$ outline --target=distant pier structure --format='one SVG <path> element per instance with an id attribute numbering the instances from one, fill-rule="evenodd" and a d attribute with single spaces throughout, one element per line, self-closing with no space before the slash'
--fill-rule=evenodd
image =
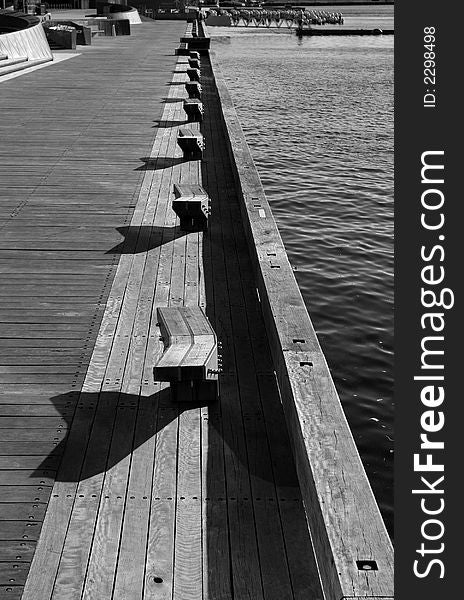
<path id="1" fill-rule="evenodd" d="M 283 27 L 294 28 L 304 25 L 344 25 L 344 15 L 340 12 L 320 10 L 287 9 L 283 10 L 279 9 L 249 8 L 242 9 L 208 9 L 206 23 L 208 25 L 223 25 L 230 26 L 279 28 Z"/>

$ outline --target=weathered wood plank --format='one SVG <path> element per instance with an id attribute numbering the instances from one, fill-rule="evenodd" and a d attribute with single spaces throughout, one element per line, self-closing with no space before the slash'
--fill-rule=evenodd
<path id="1" fill-rule="evenodd" d="M 0 485 L 32 485 L 37 487 L 42 485 L 53 486 L 55 471 L 39 470 L 32 471 L 28 470 L 0 470 Z"/>
<path id="2" fill-rule="evenodd" d="M 27 540 L 15 541 L 4 541 L 0 540 L 0 561 L 16 561 L 14 560 L 29 562 L 32 558 L 35 548 L 35 542 Z"/>
<path id="3" fill-rule="evenodd" d="M 203 596 L 202 589 L 202 516 L 201 493 L 201 452 L 200 437 L 201 417 L 199 408 L 194 408 L 181 413 L 179 421 L 178 459 L 177 492 L 176 529 L 174 565 L 174 587 L 173 594 L 175 598 L 188 598 L 200 600 Z"/>
<path id="4" fill-rule="evenodd" d="M 0 585 L 18 586 L 22 586 L 25 582 L 29 568 L 28 569 L 28 565 L 23 563 L 14 561 L 15 562 L 0 562 Z M 5 597 L 8 597 L 8 594 L 5 594 Z"/>
<path id="5" fill-rule="evenodd" d="M 6 541 L 11 540 L 15 541 L 18 540 L 37 541 L 40 534 L 41 527 L 41 523 L 28 520 L 24 521 L 17 520 L 7 521 L 2 520 L 0 523 L 0 533 L 1 539 Z"/>
<path id="6" fill-rule="evenodd" d="M 2 486 L 2 501 L 7 502 L 39 502 L 47 502 L 51 492 L 51 487 L 42 485 L 30 486 L 4 485 L 6 486 Z"/>
<path id="7" fill-rule="evenodd" d="M 59 465 L 61 457 L 59 456 L 51 456 L 47 454 L 41 455 L 35 455 L 31 454 L 27 455 L 18 455 L 4 454 L 0 456 L 0 469 L 24 469 L 28 470 L 33 469 L 48 469 L 56 471 Z"/>
<path id="8" fill-rule="evenodd" d="M 14 429 L 37 428 L 50 428 L 55 427 L 61 429 L 67 429 L 68 424 L 65 418 L 59 417 L 39 417 L 33 416 L 29 417 L 19 416 L 9 416 L 5 417 L 0 417 L 0 429 Z"/>
<path id="9" fill-rule="evenodd" d="M 41 503 L 0 503 L 0 521 L 9 520 L 7 521 L 14 520 L 26 521 L 30 520 L 35 521 L 43 521 L 47 504 Z"/>
<path id="10" fill-rule="evenodd" d="M 0 406 L 0 417 L 24 416 L 25 417 L 55 417 L 59 416 L 64 417 L 72 417 L 74 411 L 72 406 L 49 404 L 13 404 L 6 404 L 2 403 Z M 56 427 L 51 421 L 45 421 L 45 424 L 49 427 Z"/>

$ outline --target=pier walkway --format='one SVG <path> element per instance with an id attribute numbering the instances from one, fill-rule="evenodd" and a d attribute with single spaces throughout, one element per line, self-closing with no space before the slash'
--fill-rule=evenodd
<path id="1" fill-rule="evenodd" d="M 253 600 L 322 599 L 302 502 L 254 280 L 212 74 L 207 61 L 202 65 L 205 149 L 204 160 L 185 161 L 176 143 L 178 127 L 186 122 L 181 100 L 185 97 L 186 59 L 173 54 L 186 23 L 161 21 L 134 26 L 132 36 L 96 39 L 81 55 L 0 84 L 0 598 L 35 600 L 95 599 Z M 208 405 L 173 404 L 167 384 L 153 383 L 152 368 L 162 349 L 156 318 L 157 306 L 199 305 L 204 307 L 222 345 L 223 372 L 220 376 L 220 402 Z M 170 204 L 174 182 L 202 184 L 213 201 L 207 234 L 181 232 Z"/>

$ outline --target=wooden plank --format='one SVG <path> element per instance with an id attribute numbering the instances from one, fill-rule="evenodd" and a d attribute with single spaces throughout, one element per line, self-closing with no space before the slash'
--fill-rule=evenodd
<path id="1" fill-rule="evenodd" d="M 54 441 L 8 441 L 6 442 L 0 441 L 0 455 L 7 456 L 16 456 L 40 455 L 46 456 L 50 453 L 56 453 L 58 442 Z"/>
<path id="2" fill-rule="evenodd" d="M 11 586 L 20 586 L 24 584 L 27 576 L 28 570 L 28 565 L 24 563 L 15 561 L 13 562 L 0 562 L 0 585 L 5 584 Z"/>
<path id="3" fill-rule="evenodd" d="M 23 592 L 23 586 L 19 585 L 13 585 L 9 584 L 4 586 L 0 585 L 0 596 L 1 600 L 21 600 Z"/>
<path id="4" fill-rule="evenodd" d="M 33 469 L 44 469 L 57 470 L 61 457 L 59 456 L 51 456 L 46 454 L 42 455 L 13 455 L 5 454 L 0 456 L 0 469 L 24 469 L 28 470 Z"/>
<path id="5" fill-rule="evenodd" d="M 157 595 L 162 598 L 171 598 L 173 587 L 173 572 L 175 516 L 176 480 L 177 455 L 172 453 L 172 448 L 176 447 L 177 437 L 177 409 L 170 407 L 160 407 L 158 418 L 158 433 L 156 439 L 156 459 L 153 479 L 153 483 L 145 577 L 144 600 Z"/>
<path id="6" fill-rule="evenodd" d="M 49 498 L 51 490 L 50 486 L 41 485 L 31 486 L 4 485 L 1 488 L 3 502 L 47 502 Z"/>
<path id="7" fill-rule="evenodd" d="M 64 417 L 72 417 L 74 410 L 74 404 L 66 404 L 64 407 L 62 404 L 56 405 L 55 403 L 51 404 L 19 404 L 21 405 L 1 403 L 0 408 L 0 417 L 22 416 L 33 417 L 55 417 L 59 416 Z M 56 428 L 57 423 L 48 420 L 44 422 L 47 427 Z"/>
<path id="8" fill-rule="evenodd" d="M 0 523 L 0 533 L 1 539 L 6 541 L 11 540 L 16 540 L 37 541 L 40 534 L 41 527 L 41 523 L 28 520 L 24 521 L 15 520 L 9 521 L 2 521 Z"/>
<path id="9" fill-rule="evenodd" d="M 35 521 L 43 521 L 47 504 L 41 503 L 0 503 L 0 522 L 5 520 L 9 521 L 13 520 L 26 521 L 30 520 Z"/>
<path id="10" fill-rule="evenodd" d="M 201 599 L 203 595 L 202 586 L 202 515 L 201 492 L 201 456 L 200 435 L 201 419 L 199 407 L 181 412 L 179 423 L 177 490 L 176 527 L 174 565 L 174 579 L 173 598 L 180 598 Z"/>
<path id="11" fill-rule="evenodd" d="M 29 417 L 17 416 L 0 417 L 0 429 L 12 429 L 35 428 L 53 428 L 53 427 L 65 429 L 68 425 L 65 418 L 57 417 L 39 417 L 33 416 Z"/>
<path id="12" fill-rule="evenodd" d="M 38 441 L 45 442 L 60 442 L 64 440 L 68 430 L 64 429 L 20 429 L 2 430 L 1 434 L 1 438 L 3 442 L 11 441 L 22 442 Z"/>
<path id="13" fill-rule="evenodd" d="M 54 482 L 54 478 L 55 472 L 47 470 L 36 470 L 32 471 L 26 470 L 16 470 L 12 469 L 10 470 L 0 470 L 0 485 L 31 485 L 35 486 L 40 485 L 52 486 Z"/>
<path id="14" fill-rule="evenodd" d="M 32 558 L 35 548 L 35 542 L 23 540 L 21 541 L 4 541 L 0 540 L 0 561 L 16 561 L 14 560 L 29 562 Z"/>

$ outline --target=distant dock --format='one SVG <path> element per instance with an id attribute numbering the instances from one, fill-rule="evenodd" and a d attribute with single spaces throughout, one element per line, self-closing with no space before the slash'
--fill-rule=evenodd
<path id="1" fill-rule="evenodd" d="M 233 104 L 203 24 L 147 20 L 131 28 L 131 35 L 100 37 L 57 62 L 0 82 L 0 231 L 0 596 L 16 600 L 58 600 L 78 597 L 87 600 L 272 600 L 393 598 L 393 551 L 322 351 L 305 306 Z M 153 368 L 166 349 L 160 326 L 160 307 L 204 312 L 218 340 L 218 368 L 210 369 L 218 382 L 219 400 L 202 397 L 200 384 L 193 402 L 177 402 L 170 383 L 154 380 Z M 175 211 L 201 211 L 201 226 Z M 174 375 L 183 369 L 180 343 L 179 365 Z"/>
<path id="2" fill-rule="evenodd" d="M 353 28 L 317 27 L 306 27 L 302 28 L 297 28 L 296 31 L 297 36 L 301 37 L 306 36 L 369 36 L 390 35 L 394 35 L 394 29 L 387 29 L 371 28 L 367 29 L 361 28 Z"/>

